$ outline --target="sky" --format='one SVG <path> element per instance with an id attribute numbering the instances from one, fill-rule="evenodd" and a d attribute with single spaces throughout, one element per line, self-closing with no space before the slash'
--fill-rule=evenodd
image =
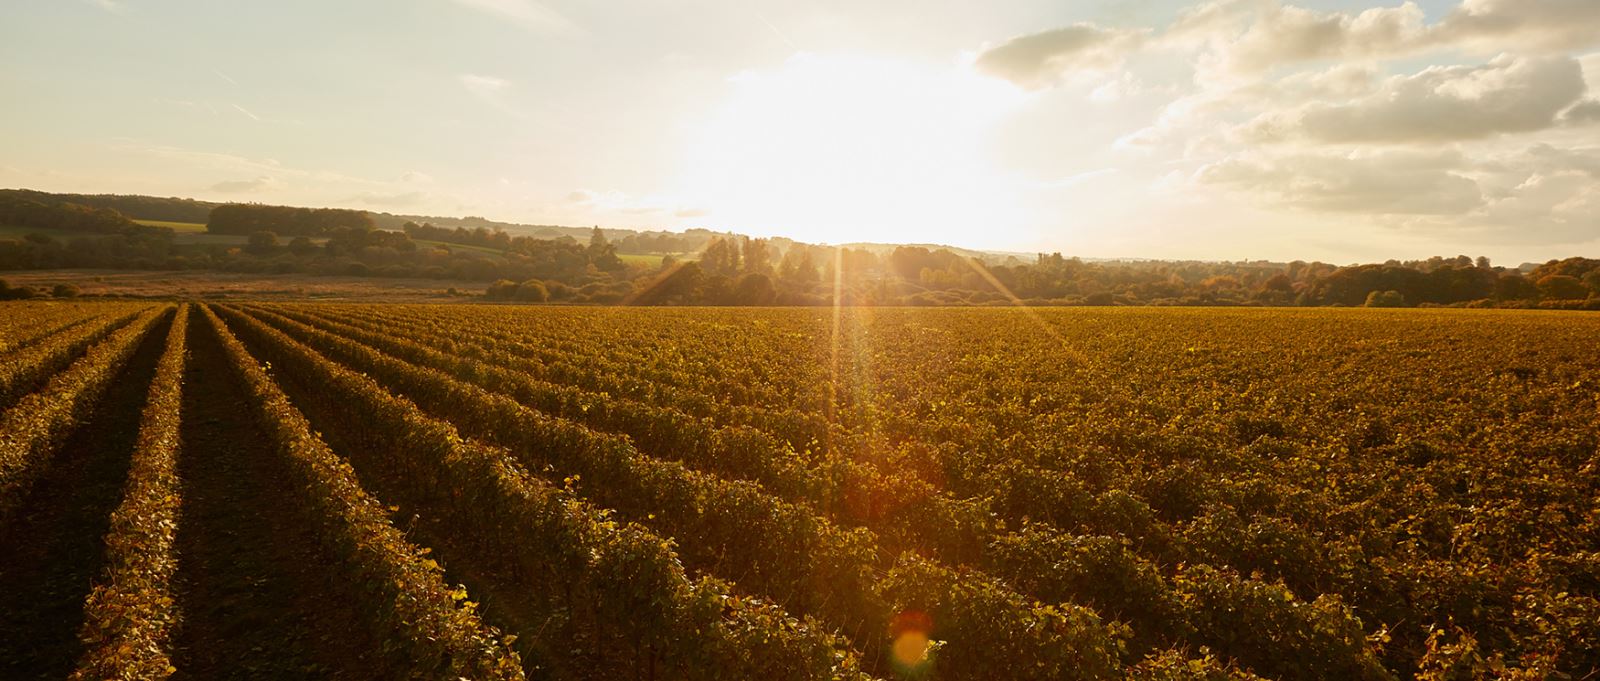
<path id="1" fill-rule="evenodd" d="M 354 208 L 412 214 L 487 217 L 511 222 L 673 230 L 701 227 L 820 243 L 929 242 L 990 250 L 1172 259 L 1374 261 L 1468 254 L 1507 264 L 1600 253 L 1600 0 L 1422 0 L 1398 4 L 1321 0 L 1049 0 L 946 1 L 580 0 L 18 0 L 0 9 L 0 186 Z"/>

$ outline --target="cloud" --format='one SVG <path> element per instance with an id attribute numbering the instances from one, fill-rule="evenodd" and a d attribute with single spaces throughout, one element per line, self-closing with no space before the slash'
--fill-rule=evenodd
<path id="1" fill-rule="evenodd" d="M 525 28 L 540 32 L 563 31 L 573 30 L 575 26 L 561 14 L 540 3 L 530 0 L 453 0 L 456 4 L 509 20 Z"/>
<path id="2" fill-rule="evenodd" d="M 1308 61 L 1378 61 L 1434 52 L 1551 54 L 1600 44 L 1600 3 L 1593 0 L 1464 0 L 1437 22 L 1427 24 L 1425 11 L 1409 0 L 1397 6 L 1368 8 L 1359 12 L 1319 11 L 1272 0 L 1213 0 L 1191 6 L 1162 31 L 1111 28 L 1082 24 L 1014 38 L 980 54 L 979 69 L 1030 88 L 1049 87 L 1065 72 L 1112 69 L 1139 50 L 1203 50 L 1197 59 L 1200 80 L 1221 82 L 1260 75 L 1278 68 Z"/>
<path id="3" fill-rule="evenodd" d="M 1567 51 L 1600 43 L 1600 3 L 1593 0 L 1465 0 L 1441 21 L 1435 33 L 1435 42 L 1447 44 L 1476 44 L 1498 50 L 1511 46 L 1524 51 Z"/>
<path id="4" fill-rule="evenodd" d="M 1233 158 L 1201 168 L 1196 178 L 1202 183 L 1239 190 L 1291 208 L 1316 212 L 1418 215 L 1459 215 L 1483 204 L 1483 195 L 1476 181 L 1458 172 L 1465 161 L 1458 152 L 1396 152 L 1333 154 L 1299 154 L 1282 157 L 1257 159 Z"/>
<path id="5" fill-rule="evenodd" d="M 1036 185 L 1038 189 L 1047 190 L 1073 188 L 1098 179 L 1114 175 L 1118 172 L 1118 168 L 1106 167 L 1072 174 L 1052 180 L 1041 182 Z"/>
<path id="6" fill-rule="evenodd" d="M 1481 66 L 1430 67 L 1414 75 L 1392 77 L 1370 96 L 1341 103 L 1318 102 L 1281 112 L 1268 112 L 1242 127 L 1244 140 L 1256 142 L 1279 142 L 1298 138 L 1327 143 L 1421 143 L 1484 138 L 1500 134 L 1537 131 L 1556 126 L 1558 115 L 1580 100 L 1586 89 L 1579 63 L 1568 57 L 1525 58 L 1502 55 Z"/>
<path id="7" fill-rule="evenodd" d="M 1535 172 L 1548 174 L 1570 172 L 1583 173 L 1600 180 L 1600 147 L 1580 148 L 1558 148 L 1548 144 L 1537 144 L 1527 149 L 1523 162 Z"/>
<path id="8" fill-rule="evenodd" d="M 1589 98 L 1579 102 L 1562 113 L 1560 117 L 1561 122 L 1568 125 L 1583 125 L 1595 123 L 1600 123 L 1600 99 Z"/>
<path id="9" fill-rule="evenodd" d="M 1101 72 L 1117 68 L 1128 54 L 1141 45 L 1145 35 L 1143 31 L 1109 29 L 1086 23 L 1012 38 L 979 54 L 974 63 L 978 70 L 1026 88 L 1035 89 L 1049 86 L 1076 72 Z"/>
<path id="10" fill-rule="evenodd" d="M 679 218 L 694 218 L 708 216 L 711 212 L 708 208 L 694 205 L 685 205 L 686 202 L 677 201 L 665 196 L 635 196 L 623 191 L 615 190 L 596 191 L 589 189 L 578 189 L 566 194 L 566 200 L 570 203 L 597 213 L 610 213 L 633 216 L 669 216 Z"/>
<path id="11" fill-rule="evenodd" d="M 430 184 L 434 182 L 434 178 L 428 174 L 412 170 L 414 171 L 408 171 L 402 174 L 399 179 L 402 182 L 416 184 Z"/>
<path id="12" fill-rule="evenodd" d="M 401 207 L 422 204 L 430 198 L 426 192 L 418 191 L 405 191 L 396 193 L 365 192 L 355 197 L 354 201 L 370 205 L 393 207 Z"/>
<path id="13" fill-rule="evenodd" d="M 1194 176 L 1199 184 L 1230 190 L 1259 202 L 1305 212 L 1365 216 L 1392 227 L 1462 240 L 1502 241 L 1513 238 L 1520 243 L 1559 245 L 1591 242 L 1600 231 L 1600 148 L 1565 149 L 1539 143 L 1524 150 L 1476 160 L 1456 151 L 1393 150 L 1372 152 L 1290 154 L 1283 156 L 1242 155 L 1208 165 Z"/>
<path id="14" fill-rule="evenodd" d="M 253 120 L 258 122 L 262 121 L 262 118 L 244 107 L 236 103 L 232 103 L 231 106 L 240 113 Z"/>
<path id="15" fill-rule="evenodd" d="M 89 3 L 106 11 L 116 14 L 122 14 L 126 12 L 127 8 L 125 4 L 120 0 L 88 0 Z"/>
<path id="16" fill-rule="evenodd" d="M 1232 40 L 1222 54 L 1222 61 L 1230 72 L 1261 72 L 1286 63 L 1322 59 L 1357 59 L 1388 55 L 1421 47 L 1426 40 L 1423 11 L 1413 3 L 1407 2 L 1397 7 L 1368 9 L 1354 15 L 1336 12 L 1324 13 L 1274 2 L 1267 5 L 1243 34 Z"/>
<path id="17" fill-rule="evenodd" d="M 250 180 L 223 181 L 210 186 L 212 190 L 225 193 L 252 193 L 282 187 L 283 183 L 271 176 L 263 175 Z"/>
<path id="18" fill-rule="evenodd" d="M 510 80 L 494 76 L 468 73 L 458 75 L 458 82 L 472 95 L 491 107 L 512 118 L 524 119 L 525 115 L 507 101 L 513 85 Z"/>
<path id="19" fill-rule="evenodd" d="M 509 87 L 510 81 L 498 77 L 476 74 L 461 74 L 458 78 L 459 82 L 471 93 L 482 98 L 488 99 L 497 96 Z"/>

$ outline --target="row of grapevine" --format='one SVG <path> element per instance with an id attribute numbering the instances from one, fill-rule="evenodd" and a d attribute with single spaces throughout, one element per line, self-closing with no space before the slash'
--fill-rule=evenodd
<path id="1" fill-rule="evenodd" d="M 550 601 L 539 609 L 572 617 L 596 608 L 588 628 L 608 626 L 619 641 L 648 649 L 647 656 L 689 678 L 758 675 L 780 678 L 840 678 L 856 676 L 854 655 L 808 620 L 795 620 L 756 600 L 732 597 L 717 580 L 689 580 L 668 542 L 633 524 L 618 524 L 570 493 L 531 476 L 503 450 L 462 439 L 449 424 L 429 418 L 408 401 L 391 397 L 371 379 L 333 364 L 253 320 L 224 309 L 242 335 L 284 372 L 316 385 L 328 408 L 354 413 L 348 431 L 372 439 L 385 455 L 368 463 L 396 468 L 389 477 L 433 512 L 448 516 L 450 532 L 464 540 L 478 561 L 496 561 L 497 572 L 517 589 Z M 578 628 L 570 624 L 551 627 L 555 631 Z"/>
<path id="2" fill-rule="evenodd" d="M 174 550 L 180 501 L 176 467 L 178 451 L 189 307 L 183 304 L 176 312 L 148 395 L 122 501 L 111 516 L 111 526 L 105 538 L 106 568 L 86 602 L 81 637 L 87 648 L 72 678 L 81 680 L 123 678 L 161 679 L 176 671 L 169 658 L 169 634 L 177 618 L 176 602 L 169 588 L 178 563 Z"/>
<path id="3" fill-rule="evenodd" d="M 73 361 L 88 348 L 111 334 L 138 316 L 137 309 L 111 318 L 68 326 L 30 345 L 0 356 L 0 410 L 9 407 Z"/>
<path id="4" fill-rule="evenodd" d="M 0 503 L 0 519 L 10 513 L 80 418 L 87 414 L 100 396 L 133 354 L 143 338 L 171 308 L 167 307 L 150 307 L 97 342 L 67 368 L 52 376 L 40 390 L 24 396 L 0 416 Z"/>
<path id="5" fill-rule="evenodd" d="M 969 549 L 961 553 L 993 574 L 1005 576 L 1025 593 L 1052 602 L 1080 602 L 1133 624 L 1138 650 L 1165 644 L 1205 645 L 1232 653 L 1262 669 L 1274 669 L 1273 655 L 1304 676 L 1308 659 L 1337 679 L 1375 676 L 1370 651 L 1361 637 L 1360 623 L 1333 600 L 1309 609 L 1290 597 L 1267 603 L 1230 625 L 1235 631 L 1257 628 L 1272 615 L 1272 625 L 1282 632 L 1280 640 L 1268 648 L 1236 645 L 1215 634 L 1216 628 L 1190 626 L 1189 621 L 1211 621 L 1220 615 L 1211 609 L 1229 607 L 1191 598 L 1193 592 L 1214 588 L 1213 582 L 1250 584 L 1232 573 L 1191 573 L 1185 579 L 1167 580 L 1155 565 L 1138 558 L 1112 537 L 1071 537 L 1036 523 L 1021 534 L 1005 534 L 975 522 L 960 530 L 938 512 L 959 502 L 929 494 L 924 505 L 907 507 L 910 512 L 868 524 L 881 535 L 898 530 L 949 543 L 963 536 Z M 715 467 L 716 458 L 732 455 L 758 464 L 793 459 L 794 453 L 762 447 L 762 439 L 748 437 L 731 446 L 699 451 L 693 438 L 669 439 L 683 431 L 714 442 L 720 433 L 688 419 L 649 421 L 659 413 L 644 405 L 583 395 L 580 390 L 550 388 L 512 372 L 418 347 L 410 341 L 391 338 L 325 319 L 320 326 L 399 358 L 449 372 L 457 378 L 517 398 L 525 404 L 605 430 L 620 430 L 646 445 L 648 451 L 695 453 L 683 459 L 698 467 Z M 308 330 L 264 309 L 252 312 L 303 338 Z M 894 493 L 890 488 L 855 489 L 856 494 L 884 499 Z M 318 344 L 343 358 L 339 344 Z M 918 481 L 900 478 L 893 482 L 911 487 Z M 880 481 L 884 479 L 864 476 L 848 482 Z M 657 433 L 668 433 L 666 442 L 657 439 Z M 304 318 L 286 309 L 283 315 Z"/>
<path id="6" fill-rule="evenodd" d="M 390 641 L 394 649 L 383 651 L 413 673 L 480 679 L 511 679 L 524 678 L 519 656 L 507 648 L 497 632 L 485 626 L 464 596 L 443 582 L 441 568 L 391 524 L 381 503 L 363 490 L 353 470 L 310 430 L 308 423 L 246 349 L 207 307 L 201 310 L 254 399 L 254 413 L 283 455 L 289 459 L 311 516 L 332 553 L 342 557 L 350 582 L 375 604 L 373 619 L 381 640 Z"/>
<path id="7" fill-rule="evenodd" d="M 696 375 L 647 368 L 652 364 L 608 359 L 599 352 L 554 351 L 517 335 L 514 331 L 480 323 L 464 329 L 425 317 L 412 321 L 366 310 L 340 315 L 337 319 L 376 332 L 403 329 L 408 333 L 428 338 L 435 348 L 475 359 L 501 358 L 507 367 L 538 379 L 653 404 L 667 405 L 696 417 L 711 418 L 718 424 L 757 426 L 798 448 L 818 448 L 843 436 L 843 432 L 830 424 L 819 410 L 777 409 L 761 404 L 729 404 L 717 392 L 695 383 Z M 318 307 L 305 310 L 324 318 L 329 315 Z"/>
<path id="8" fill-rule="evenodd" d="M 139 305 L 127 303 L 97 304 L 64 304 L 56 302 L 26 301 L 15 301 L 8 304 L 8 316 L 0 321 L 0 352 L 13 352 L 20 348 L 31 345 L 53 334 L 112 312 L 118 308 L 133 308 Z"/>
<path id="9" fill-rule="evenodd" d="M 864 530 L 844 531 L 805 509 L 775 498 L 746 483 L 732 482 L 638 454 L 624 439 L 606 436 L 523 407 L 510 399 L 452 379 L 436 371 L 408 364 L 319 331 L 315 343 L 325 349 L 339 346 L 341 358 L 466 430 L 508 447 L 534 469 L 550 466 L 576 479 L 578 488 L 592 500 L 674 536 L 696 538 L 684 547 L 689 563 L 734 576 L 740 585 L 773 595 L 793 609 L 814 614 L 848 632 L 864 632 L 868 651 L 882 648 L 873 631 L 885 631 L 894 612 L 928 611 L 944 631 L 963 632 L 965 624 L 1010 642 L 999 647 L 986 636 L 968 634 L 952 638 L 939 653 L 943 669 L 979 668 L 1000 664 L 1018 664 L 1052 678 L 1100 678 L 1116 667 L 1120 633 L 1103 625 L 1091 611 L 1071 605 L 1039 606 L 978 573 L 951 570 L 908 557 L 895 563 L 885 578 L 875 576 L 880 560 L 872 534 Z M 241 315 L 279 346 L 299 346 L 298 342 Z M 930 582 L 940 586 L 929 591 L 916 588 Z"/>
<path id="10" fill-rule="evenodd" d="M 475 335 L 497 344 L 516 344 L 531 359 L 574 366 L 624 369 L 624 375 L 654 386 L 664 386 L 706 394 L 726 404 L 804 409 L 819 406 L 813 402 L 821 393 L 808 384 L 766 379 L 823 368 L 816 347 L 800 347 L 779 337 L 777 347 L 754 347 L 744 335 L 725 333 L 738 318 L 715 319 L 726 311 L 702 310 L 694 313 L 706 323 L 689 326 L 644 328 L 630 327 L 627 319 L 604 309 L 560 311 L 584 331 L 579 335 L 568 324 L 543 324 L 539 315 L 497 307 L 483 307 L 464 312 Z M 419 306 L 393 309 L 362 309 L 362 317 L 403 324 L 429 324 L 438 321 L 433 309 Z M 629 330 L 637 343 L 595 345 L 585 337 Z M 708 360 L 716 357 L 775 354 L 770 363 L 734 363 Z"/>
<path id="11" fill-rule="evenodd" d="M 808 459 L 763 431 L 747 426 L 719 426 L 672 409 L 541 381 L 523 373 L 502 368 L 503 354 L 484 362 L 431 349 L 413 333 L 402 339 L 281 308 L 250 310 L 270 322 L 278 317 L 309 324 L 407 361 L 449 373 L 457 379 L 509 396 L 528 407 L 602 431 L 627 435 L 643 452 L 658 458 L 680 460 L 690 467 L 728 478 L 752 480 L 784 500 L 808 503 L 842 524 L 868 527 L 879 535 L 885 549 L 914 548 L 952 563 L 971 562 L 991 529 L 988 515 L 980 506 L 951 499 L 920 480 L 903 476 L 890 477 L 859 463 L 842 458 Z"/>

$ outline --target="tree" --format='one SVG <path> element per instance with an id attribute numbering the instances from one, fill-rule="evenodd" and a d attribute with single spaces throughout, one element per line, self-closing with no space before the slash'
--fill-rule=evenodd
<path id="1" fill-rule="evenodd" d="M 305 236 L 297 236 L 291 240 L 288 246 L 289 251 L 295 255 L 302 257 L 310 255 L 317 250 L 318 246 L 311 241 L 311 239 Z"/>
<path id="2" fill-rule="evenodd" d="M 485 298 L 489 300 L 509 300 L 513 298 L 518 288 L 518 283 L 511 281 L 502 279 L 491 284 L 486 291 Z"/>
<path id="3" fill-rule="evenodd" d="M 518 301 L 540 303 L 548 302 L 550 295 L 548 290 L 542 282 L 536 279 L 531 279 L 521 283 L 517 288 L 515 292 L 515 297 Z"/>
<path id="4" fill-rule="evenodd" d="M 734 295 L 735 303 L 739 305 L 770 305 L 776 299 L 776 290 L 770 277 L 763 273 L 757 272 L 750 272 L 740 277 L 735 286 Z"/>
<path id="5" fill-rule="evenodd" d="M 702 269 L 709 275 L 734 276 L 739 272 L 740 258 L 739 249 L 727 239 L 719 238 L 714 240 L 707 246 L 700 259 Z"/>
<path id="6" fill-rule="evenodd" d="M 745 272 L 768 274 L 772 272 L 771 255 L 768 241 L 764 239 L 747 238 L 742 241 L 742 251 L 743 268 Z"/>
<path id="7" fill-rule="evenodd" d="M 1539 292 L 1532 282 L 1519 274 L 1514 273 L 1502 274 L 1496 281 L 1494 288 L 1494 297 L 1498 300 L 1504 301 L 1521 300 L 1529 300 L 1537 297 Z"/>
<path id="8" fill-rule="evenodd" d="M 1548 300 L 1566 300 L 1586 298 L 1590 289 L 1578 278 L 1570 275 L 1547 275 L 1535 282 L 1541 298 Z"/>
<path id="9" fill-rule="evenodd" d="M 276 249 L 279 245 L 279 241 L 278 237 L 274 232 L 268 231 L 257 231 L 249 234 L 247 241 L 247 250 L 259 254 L 264 254 L 269 253 Z"/>
<path id="10" fill-rule="evenodd" d="M 1400 292 L 1392 290 L 1384 291 L 1378 291 L 1374 290 L 1369 293 L 1365 302 L 1365 307 L 1380 308 L 1396 308 L 1405 306 L 1405 298 Z"/>
<path id="11" fill-rule="evenodd" d="M 797 243 L 786 252 L 780 265 L 782 280 L 804 284 L 815 283 L 819 278 L 818 270 L 814 262 L 809 247 Z"/>
<path id="12" fill-rule="evenodd" d="M 1600 269 L 1589 271 L 1582 279 L 1583 283 L 1589 288 L 1592 296 L 1600 296 Z"/>
<path id="13" fill-rule="evenodd" d="M 72 298 L 80 295 L 80 288 L 72 284 L 62 283 L 57 283 L 52 288 L 52 296 L 58 298 Z"/>

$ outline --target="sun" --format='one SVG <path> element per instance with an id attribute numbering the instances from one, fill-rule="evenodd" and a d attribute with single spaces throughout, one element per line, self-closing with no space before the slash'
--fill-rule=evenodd
<path id="1" fill-rule="evenodd" d="M 856 241 L 971 242 L 973 235 L 1018 228 L 1020 221 L 1020 182 L 993 162 L 986 148 L 994 132 L 1028 95 L 1007 83 L 985 77 L 960 64 L 934 65 L 885 58 L 799 53 L 772 71 L 745 71 L 731 78 L 729 96 L 693 130 L 678 177 L 678 193 L 707 208 L 715 225 L 758 234 L 785 234 L 811 242 L 844 243 Z"/>

